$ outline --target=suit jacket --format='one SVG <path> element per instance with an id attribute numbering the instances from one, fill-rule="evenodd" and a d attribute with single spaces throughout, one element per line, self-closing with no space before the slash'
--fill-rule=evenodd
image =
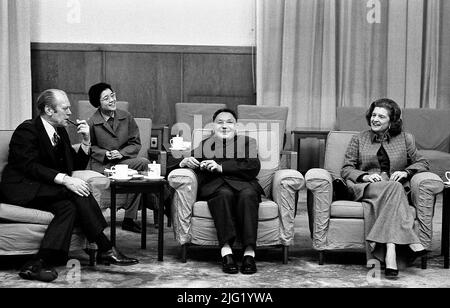
<path id="1" fill-rule="evenodd" d="M 346 181 L 350 192 L 355 200 L 360 200 L 363 195 L 365 186 L 370 183 L 358 183 L 358 178 L 364 174 L 380 173 L 380 165 L 378 160 L 377 153 L 381 146 L 381 142 L 388 155 L 390 163 L 390 174 L 396 171 L 407 171 L 409 175 L 429 170 L 429 166 L 428 162 L 423 156 L 419 154 L 415 145 L 415 140 L 413 135 L 409 133 L 403 132 L 396 136 L 388 138 L 380 142 L 371 130 L 367 130 L 352 137 L 346 152 L 343 166 L 341 171 L 341 175 Z"/>
<path id="2" fill-rule="evenodd" d="M 38 117 L 31 120 L 26 120 L 17 127 L 10 141 L 9 150 L 8 163 L 4 168 L 0 185 L 0 189 L 6 201 L 13 204 L 22 205 L 26 204 L 34 199 L 39 189 L 42 184 L 55 184 L 54 179 L 58 173 L 63 172 L 62 170 L 58 170 L 58 164 L 53 147 L 39 115 Z M 56 130 L 60 137 L 60 142 L 64 153 L 67 170 L 69 175 L 75 170 L 85 169 L 90 157 L 80 148 L 77 153 L 72 147 L 66 129 L 59 126 Z"/>
<path id="3" fill-rule="evenodd" d="M 224 183 L 226 183 L 236 190 L 239 191 L 245 188 L 251 188 L 263 196 L 265 194 L 256 177 L 261 169 L 260 161 L 257 155 L 257 145 L 255 139 L 245 136 L 235 136 L 233 142 L 229 142 L 223 146 L 223 141 L 212 136 L 203 141 L 199 147 L 195 149 L 192 154 L 200 161 L 212 159 L 222 166 L 223 173 L 213 172 L 197 169 L 195 170 L 198 180 L 199 193 L 200 197 L 207 196 L 213 193 Z"/>
<path id="4" fill-rule="evenodd" d="M 118 150 L 123 155 L 124 159 L 129 158 L 136 158 L 141 148 L 140 136 L 138 127 L 135 120 L 129 112 L 123 110 L 117 109 L 115 114 L 113 128 L 105 121 L 99 110 L 94 113 L 88 121 L 90 127 L 91 141 L 91 154 L 92 158 L 101 164 L 107 163 L 105 155 L 107 151 Z"/>

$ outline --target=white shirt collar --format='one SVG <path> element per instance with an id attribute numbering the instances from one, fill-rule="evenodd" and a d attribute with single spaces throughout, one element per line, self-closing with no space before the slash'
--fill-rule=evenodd
<path id="1" fill-rule="evenodd" d="M 41 119 L 45 129 L 51 142 L 54 147 L 55 145 L 53 141 L 53 137 L 56 132 L 55 128 L 46 120 L 41 116 Z"/>

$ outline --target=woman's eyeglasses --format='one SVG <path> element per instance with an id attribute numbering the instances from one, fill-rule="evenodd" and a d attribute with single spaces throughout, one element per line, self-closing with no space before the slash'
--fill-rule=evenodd
<path id="1" fill-rule="evenodd" d="M 115 100 L 116 98 L 116 94 L 117 93 L 113 92 L 109 95 L 107 95 L 103 97 L 100 99 L 102 102 L 106 102 L 110 100 L 110 99 Z"/>

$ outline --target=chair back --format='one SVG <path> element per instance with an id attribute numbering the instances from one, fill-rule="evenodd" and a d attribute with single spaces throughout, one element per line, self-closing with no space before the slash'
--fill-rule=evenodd
<path id="1" fill-rule="evenodd" d="M 171 135 L 177 135 L 182 136 L 185 141 L 191 141 L 191 136 L 194 129 L 194 122 L 197 128 L 203 128 L 207 124 L 212 122 L 212 118 L 215 112 L 220 109 L 226 108 L 226 104 L 210 103 L 176 103 L 175 106 L 176 118 L 176 122 L 173 126 L 171 131 Z M 195 123 L 194 120 L 198 122 L 199 123 Z"/>
<path id="2" fill-rule="evenodd" d="M 336 114 L 336 130 L 347 131 L 363 131 L 369 129 L 368 125 L 366 121 L 365 115 L 368 108 L 362 107 L 337 107 Z"/>
<path id="3" fill-rule="evenodd" d="M 346 151 L 350 141 L 353 135 L 359 133 L 355 131 L 331 131 L 328 135 L 326 145 L 325 153 L 324 168 L 332 174 L 333 179 L 340 178 L 341 171 L 344 161 Z"/>
<path id="4" fill-rule="evenodd" d="M 97 108 L 93 107 L 88 100 L 79 100 L 78 103 L 78 119 L 83 120 L 88 120 L 97 110 Z M 126 101 L 117 101 L 116 105 L 118 109 L 128 111 L 129 107 L 129 103 Z"/>
<path id="5" fill-rule="evenodd" d="M 1 180 L 2 173 L 4 168 L 8 162 L 9 148 L 9 144 L 12 136 L 14 132 L 14 130 L 0 130 L 0 178 Z"/>
<path id="6" fill-rule="evenodd" d="M 138 157 L 143 157 L 148 158 L 148 151 L 150 148 L 151 135 L 152 125 L 152 119 L 148 118 L 134 118 L 136 122 L 139 129 L 140 136 L 141 146 L 140 152 L 138 153 Z"/>

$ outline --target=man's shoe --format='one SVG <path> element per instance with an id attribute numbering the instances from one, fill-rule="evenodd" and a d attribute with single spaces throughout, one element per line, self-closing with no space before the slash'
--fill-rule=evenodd
<path id="1" fill-rule="evenodd" d="M 244 274 L 253 274 L 257 272 L 257 269 L 254 257 L 247 255 L 243 257 L 243 259 L 241 269 L 241 273 Z"/>
<path id="2" fill-rule="evenodd" d="M 238 267 L 235 261 L 233 254 L 227 254 L 229 255 L 225 255 L 222 259 L 222 269 L 224 273 L 230 274 L 234 274 L 238 273 Z"/>
<path id="3" fill-rule="evenodd" d="M 386 268 L 385 269 L 385 278 L 390 279 L 396 279 L 398 277 L 399 271 L 398 269 Z"/>
<path id="4" fill-rule="evenodd" d="M 128 231 L 136 233 L 141 233 L 141 227 L 138 223 L 131 219 L 124 219 L 122 223 L 122 229 L 126 231 Z"/>
<path id="5" fill-rule="evenodd" d="M 36 280 L 46 282 L 50 282 L 54 280 L 59 276 L 55 269 L 46 265 L 42 259 L 38 259 L 36 260 L 32 260 L 26 263 L 19 272 L 19 276 L 24 279 L 31 280 Z"/>
<path id="6" fill-rule="evenodd" d="M 133 265 L 138 263 L 140 262 L 136 259 L 127 257 L 114 247 L 112 249 L 105 252 L 102 252 L 98 253 L 97 259 L 97 263 L 100 264 L 108 265 L 112 264 L 124 266 Z"/>

